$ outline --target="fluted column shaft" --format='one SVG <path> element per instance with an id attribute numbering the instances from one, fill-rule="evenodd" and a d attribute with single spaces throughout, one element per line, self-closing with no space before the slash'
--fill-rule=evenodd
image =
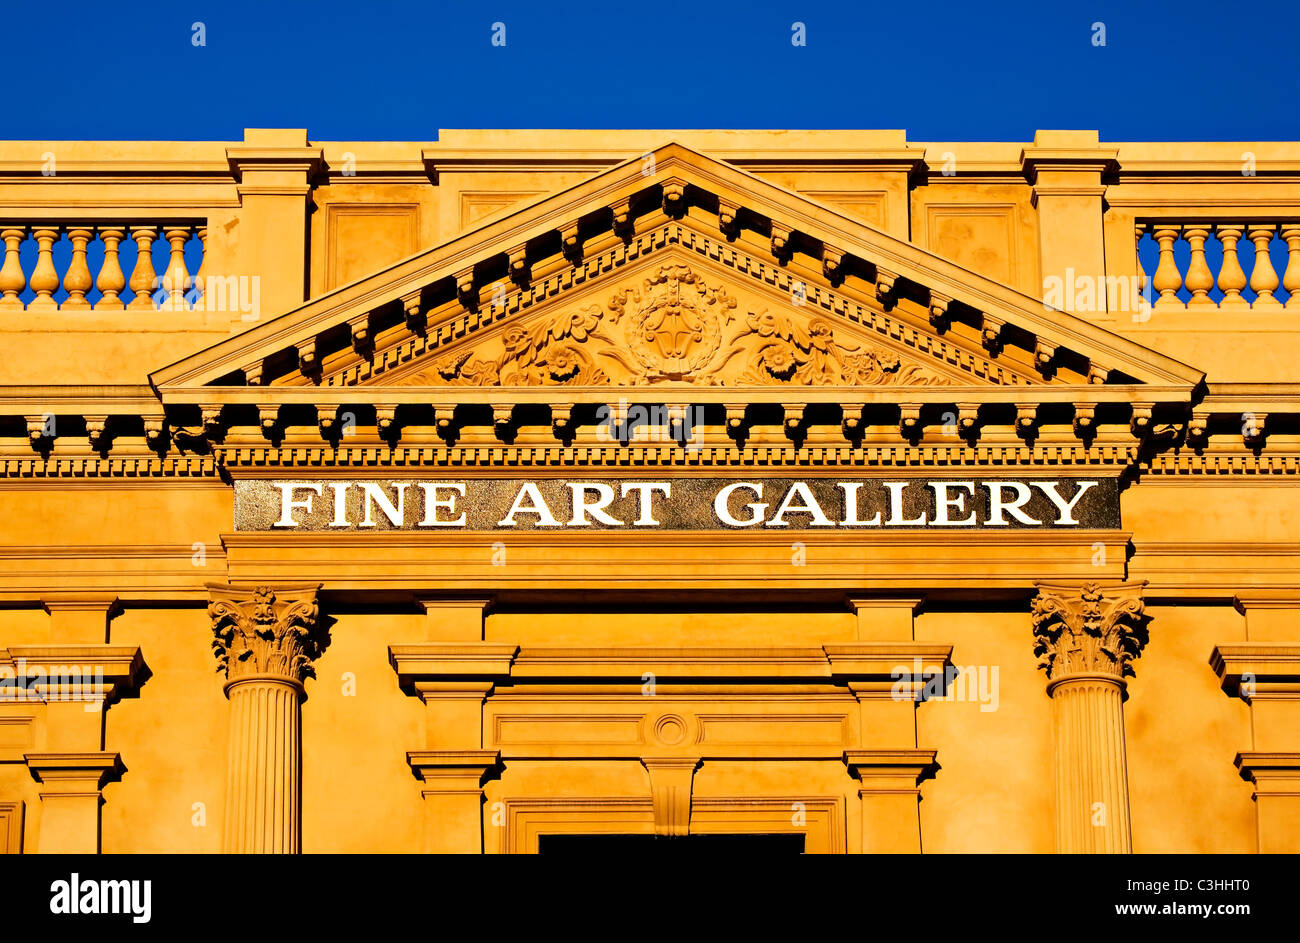
<path id="1" fill-rule="evenodd" d="M 1091 583 L 1078 586 L 1040 584 L 1032 608 L 1036 653 L 1048 675 L 1047 693 L 1053 700 L 1054 746 L 1054 782 L 1056 794 L 1055 844 L 1058 853 L 1128 853 L 1132 851 L 1123 706 L 1126 689 L 1125 678 L 1148 639 L 1140 583 L 1107 586 Z"/>
<path id="2" fill-rule="evenodd" d="M 1091 853 L 1131 853 L 1131 844 L 1123 708 L 1124 684 L 1114 677 L 1075 675 L 1049 686 L 1057 738 L 1055 780 L 1057 785 L 1056 844 L 1058 852 Z"/>
<path id="3" fill-rule="evenodd" d="M 298 853 L 300 849 L 300 702 L 303 691 L 301 684 L 272 676 L 248 676 L 225 686 L 230 706 L 230 726 L 225 823 L 223 850 L 232 853 Z"/>
<path id="4" fill-rule="evenodd" d="M 240 588 L 211 584 L 209 611 L 215 634 L 214 647 L 228 679 L 224 689 L 229 702 L 230 723 L 223 851 L 231 853 L 296 853 L 300 851 L 301 702 L 304 692 L 303 679 L 312 674 L 312 663 L 323 648 L 317 625 L 316 586 Z"/>

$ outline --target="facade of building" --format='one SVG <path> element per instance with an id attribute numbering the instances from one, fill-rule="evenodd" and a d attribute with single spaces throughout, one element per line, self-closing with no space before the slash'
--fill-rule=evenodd
<path id="1" fill-rule="evenodd" d="M 236 142 L 0 142 L 0 831 L 9 852 L 535 852 L 669 837 L 685 850 L 727 835 L 740 848 L 818 852 L 1271 852 L 1300 850 L 1300 301 L 1300 143 L 1100 143 L 1097 132 L 1039 131 L 1031 143 L 915 143 L 902 132 L 443 132 L 435 143 L 315 142 L 304 131 L 250 130 Z"/>

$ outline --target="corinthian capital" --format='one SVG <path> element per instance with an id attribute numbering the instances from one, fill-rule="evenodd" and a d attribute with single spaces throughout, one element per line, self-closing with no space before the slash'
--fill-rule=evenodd
<path id="1" fill-rule="evenodd" d="M 220 669 L 225 671 L 228 682 L 254 675 L 278 676 L 297 683 L 313 675 L 312 664 L 325 645 L 317 624 L 319 609 L 316 596 L 320 584 L 243 589 L 219 584 L 208 584 L 210 599 L 208 609 L 215 635 L 213 643 Z"/>
<path id="2" fill-rule="evenodd" d="M 1105 586 L 1095 583 L 1076 585 L 1037 584 L 1038 591 L 1031 608 L 1035 641 L 1034 653 L 1040 657 L 1039 667 L 1045 670 L 1051 682 L 1073 674 L 1108 674 L 1120 679 L 1133 673 L 1131 664 L 1138 656 L 1148 639 L 1141 592 L 1146 582 Z"/>

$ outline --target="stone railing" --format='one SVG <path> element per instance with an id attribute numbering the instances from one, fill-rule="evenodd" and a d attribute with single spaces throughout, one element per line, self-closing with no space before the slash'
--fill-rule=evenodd
<path id="1" fill-rule="evenodd" d="M 153 221 L 132 220 L 105 224 L 45 223 L 0 221 L 0 237 L 5 255 L 0 270 L 0 310 L 184 310 L 196 307 L 203 295 L 203 263 L 207 246 L 207 220 Z"/>
<path id="2" fill-rule="evenodd" d="M 1155 310 L 1181 309 L 1202 310 L 1237 308 L 1256 312 L 1300 310 L 1300 301 L 1291 302 L 1300 286 L 1300 221 L 1254 221 L 1180 222 L 1164 219 L 1136 223 L 1139 265 L 1154 301 Z"/>

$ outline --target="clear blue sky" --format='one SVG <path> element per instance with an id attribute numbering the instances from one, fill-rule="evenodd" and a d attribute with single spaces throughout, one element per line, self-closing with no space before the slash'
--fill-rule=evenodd
<path id="1" fill-rule="evenodd" d="M 0 139 L 239 139 L 244 127 L 306 127 L 316 140 L 428 140 L 441 128 L 583 127 L 906 128 L 912 140 L 1028 140 L 1036 128 L 1097 128 L 1105 140 L 1300 140 L 1300 0 L 1146 2 L 1142 0 L 1006 2 L 906 2 L 577 0 L 448 4 L 407 0 L 117 0 L 0 0 L 0 42 L 7 80 Z M 792 46 L 792 23 L 805 24 L 807 45 Z M 491 45 L 494 22 L 505 23 L 505 46 Z M 204 23 L 206 46 L 193 45 L 193 23 Z M 1097 21 L 1105 24 L 1105 46 L 1092 44 Z"/>

